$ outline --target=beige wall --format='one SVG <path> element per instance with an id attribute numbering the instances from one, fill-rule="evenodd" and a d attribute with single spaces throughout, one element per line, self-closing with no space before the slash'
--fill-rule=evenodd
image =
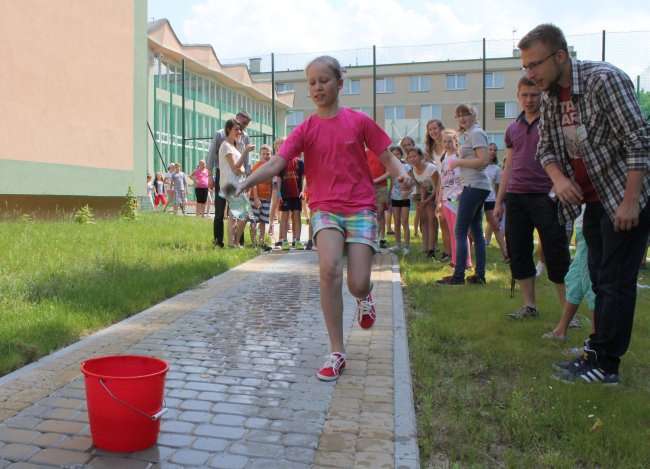
<path id="1" fill-rule="evenodd" d="M 483 118 L 482 99 L 482 60 L 469 60 L 383 65 L 377 67 L 377 78 L 394 77 L 394 93 L 377 94 L 377 121 L 391 135 L 396 136 L 393 126 L 397 127 L 401 136 L 413 130 L 411 135 L 418 141 L 422 141 L 425 135 L 423 127 L 427 120 L 420 119 L 420 106 L 426 104 L 441 105 L 442 120 L 448 127 L 455 127 L 456 123 L 453 118 L 455 106 L 460 103 L 475 103 L 479 105 L 479 118 Z M 513 119 L 495 119 L 495 102 L 516 101 L 516 92 L 518 80 L 521 76 L 521 60 L 516 58 L 487 59 L 486 64 L 486 72 L 499 71 L 504 73 L 504 88 L 487 89 L 486 98 L 486 121 L 480 124 L 490 133 L 503 133 Z M 368 66 L 347 67 L 346 80 L 355 79 L 360 80 L 360 93 L 356 95 L 339 95 L 344 106 L 370 108 L 372 113 L 372 67 Z M 275 83 L 293 83 L 295 91 L 294 110 L 304 110 L 305 119 L 314 112 L 314 106 L 307 94 L 307 86 L 304 71 L 276 72 Z M 409 75 L 428 75 L 430 80 L 430 91 L 422 92 L 409 92 Z M 465 73 L 467 80 L 467 90 L 446 90 L 446 75 L 452 73 Z M 405 106 L 405 119 L 390 121 L 385 119 L 385 106 Z M 270 74 L 260 74 L 255 77 L 260 80 L 270 80 Z"/>
<path id="2" fill-rule="evenodd" d="M 119 170 L 132 170 L 134 165 L 133 115 L 134 111 L 134 0 L 21 0 L 3 2 L 0 20 L 0 40 L 3 50 L 0 72 L 0 126 L 3 136 L 0 140 L 0 159 L 41 163 L 49 163 Z"/>

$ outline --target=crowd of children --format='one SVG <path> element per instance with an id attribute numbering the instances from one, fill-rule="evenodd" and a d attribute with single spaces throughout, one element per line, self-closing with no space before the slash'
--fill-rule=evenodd
<path id="1" fill-rule="evenodd" d="M 406 256 L 411 250 L 411 204 L 414 208 L 413 237 L 422 236 L 422 253 L 433 260 L 450 264 L 455 273 L 435 281 L 437 285 L 485 284 L 487 250 L 484 229 L 486 222 L 490 236 L 495 238 L 505 262 L 511 261 L 505 237 L 503 200 L 496 146 L 479 125 L 476 108 L 471 104 L 460 104 L 455 108 L 456 130 L 447 129 L 438 118 L 428 122 L 424 148 L 418 147 L 410 136 L 404 137 L 396 146 L 382 129 L 365 114 L 339 105 L 338 97 L 343 85 L 344 71 L 336 59 L 324 55 L 315 59 L 306 67 L 309 94 L 316 107 L 316 112 L 293 130 L 287 138 L 277 140 L 274 150 L 264 144 L 259 151 L 260 159 L 250 171 L 244 163 L 255 145 L 245 144 L 241 138 L 245 125 L 234 119 L 228 120 L 219 150 L 219 197 L 228 202 L 228 247 L 238 248 L 242 245 L 244 227 L 249 220 L 252 244 L 268 252 L 274 244 L 278 249 L 310 249 L 317 246 L 320 278 L 321 304 L 331 347 L 327 360 L 316 374 L 323 381 L 335 381 L 346 365 L 342 320 L 343 251 L 347 251 L 348 289 L 357 299 L 357 321 L 364 330 L 374 326 L 377 312 L 371 293 L 373 286 L 370 276 L 372 258 L 381 248 Z M 579 252 L 567 276 L 566 302 L 561 298 L 564 310 L 561 320 L 544 338 L 564 340 L 579 303 L 586 296 L 593 310 L 584 242 L 578 232 Z M 173 202 L 174 213 L 185 210 L 188 181 L 179 164 L 172 164 L 166 177 L 158 173 L 153 184 L 148 177 L 148 194 L 155 194 L 154 210 Z M 206 182 L 212 176 L 202 161 L 190 177 L 195 182 L 197 193 L 197 217 L 208 214 Z M 518 319 L 539 314 L 535 307 L 527 306 L 508 316 Z M 304 245 L 301 241 L 302 211 L 306 214 L 310 229 L 308 242 Z M 267 235 L 273 235 L 277 210 L 280 214 L 277 237 L 267 243 L 266 224 L 270 223 Z M 512 258 L 511 271 L 524 287 L 523 279 L 515 274 L 521 260 Z M 251 205 L 241 209 L 242 197 Z M 394 235 L 394 242 L 390 244 L 385 235 Z M 564 279 L 552 279 L 549 265 L 549 278 L 557 284 Z M 464 276 L 468 269 L 474 269 L 473 275 Z M 442 236 L 442 251 L 438 242 L 439 232 Z M 289 242 L 289 224 L 294 242 Z M 165 195 L 165 182 L 170 188 Z M 470 251 L 473 245 L 474 264 Z"/>

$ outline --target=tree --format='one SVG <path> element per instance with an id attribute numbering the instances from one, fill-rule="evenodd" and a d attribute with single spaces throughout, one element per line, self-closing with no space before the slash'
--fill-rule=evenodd
<path id="1" fill-rule="evenodd" d="M 646 119 L 650 121 L 650 92 L 646 92 L 642 88 L 639 94 L 639 100 L 641 111 L 643 115 Z"/>

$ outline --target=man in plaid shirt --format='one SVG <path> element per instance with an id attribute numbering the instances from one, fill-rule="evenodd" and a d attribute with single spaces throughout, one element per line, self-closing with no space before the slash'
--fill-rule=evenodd
<path id="1" fill-rule="evenodd" d="M 650 224 L 650 172 L 650 126 L 642 116 L 631 80 L 625 73 L 608 63 L 580 61 L 571 58 L 563 32 L 553 24 L 543 24 L 528 32 L 518 44 L 525 73 L 543 92 L 541 108 L 540 139 L 536 156 L 552 180 L 555 193 L 559 199 L 559 218 L 561 224 L 573 219 L 580 213 L 580 205 L 586 203 L 583 230 L 589 253 L 588 264 L 593 287 L 596 294 L 595 323 L 596 330 L 585 343 L 584 356 L 573 362 L 556 362 L 555 367 L 560 369 L 557 376 L 564 381 L 610 384 L 618 384 L 620 358 L 626 351 L 630 342 L 636 298 L 636 282 L 640 261 L 645 252 Z"/>

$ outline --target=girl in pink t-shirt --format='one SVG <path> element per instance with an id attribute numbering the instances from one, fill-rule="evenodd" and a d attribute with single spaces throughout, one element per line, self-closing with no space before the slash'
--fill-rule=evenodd
<path id="1" fill-rule="evenodd" d="M 209 179 L 211 175 L 206 166 L 206 162 L 204 160 L 200 160 L 197 168 L 191 173 L 190 177 L 195 183 L 196 209 L 196 217 L 203 217 L 207 216 L 206 211 L 206 207 L 209 190 Z"/>
<path id="2" fill-rule="evenodd" d="M 375 191 L 365 154 L 365 146 L 378 155 L 389 172 L 399 180 L 406 191 L 412 187 L 411 179 L 399 163 L 387 149 L 391 141 L 387 134 L 365 114 L 339 106 L 338 95 L 343 86 L 343 69 L 334 57 L 322 56 L 313 60 L 306 68 L 310 96 L 317 108 L 315 113 L 292 131 L 276 156 L 240 184 L 237 191 L 241 192 L 278 173 L 294 158 L 304 151 L 305 174 L 310 193 L 311 222 L 319 257 L 322 308 L 331 346 L 331 354 L 316 376 L 323 381 L 334 381 L 345 366 L 345 349 L 343 340 L 342 253 L 347 244 L 348 262 L 348 289 L 357 299 L 357 320 L 362 328 L 369 329 L 374 325 L 376 311 L 371 294 L 372 284 L 370 280 L 372 256 L 378 250 L 376 242 L 377 229 Z"/>

